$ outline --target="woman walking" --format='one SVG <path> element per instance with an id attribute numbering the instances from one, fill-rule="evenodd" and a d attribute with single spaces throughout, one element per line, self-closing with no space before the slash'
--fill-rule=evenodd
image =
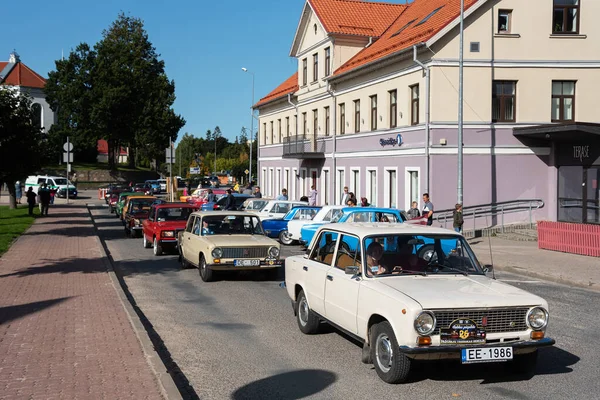
<path id="1" fill-rule="evenodd" d="M 15 195 L 17 204 L 21 204 L 22 192 L 22 188 L 20 180 L 15 183 Z"/>

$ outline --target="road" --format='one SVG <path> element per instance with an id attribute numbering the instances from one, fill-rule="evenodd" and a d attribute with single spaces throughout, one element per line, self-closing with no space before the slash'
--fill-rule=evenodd
<path id="1" fill-rule="evenodd" d="M 426 363 L 420 366 L 409 383 L 395 386 L 386 384 L 379 379 L 371 365 L 361 364 L 361 349 L 357 343 L 333 329 L 325 329 L 323 333 L 312 336 L 303 335 L 298 329 L 286 291 L 279 286 L 282 280 L 266 281 L 250 274 L 234 276 L 208 284 L 201 281 L 197 269 L 180 270 L 176 255 L 153 256 L 152 250 L 142 248 L 142 239 L 125 239 L 121 223 L 103 207 L 90 208 L 100 234 L 137 305 L 152 325 L 195 392 L 189 397 L 207 399 L 439 399 L 450 398 L 473 399 L 552 399 L 595 398 L 600 391 L 597 366 L 600 358 L 600 338 L 596 331 L 600 323 L 600 293 L 530 279 L 514 275 L 497 273 L 497 277 L 546 298 L 549 303 L 551 318 L 547 334 L 557 340 L 557 346 L 540 350 L 540 358 L 536 376 L 530 379 L 505 374 L 501 364 L 486 364 L 463 366 L 455 362 Z M 284 247 L 284 255 L 301 254 L 300 247 Z"/>

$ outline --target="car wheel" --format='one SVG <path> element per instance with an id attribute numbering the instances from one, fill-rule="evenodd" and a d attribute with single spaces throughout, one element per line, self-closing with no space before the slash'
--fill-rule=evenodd
<path id="1" fill-rule="evenodd" d="M 529 353 L 514 355 L 513 360 L 508 363 L 507 366 L 511 372 L 515 374 L 532 376 L 535 372 L 537 366 L 538 354 L 537 348 L 535 351 Z"/>
<path id="2" fill-rule="evenodd" d="M 159 256 L 162 255 L 163 252 L 162 247 L 156 237 L 154 237 L 153 242 L 153 252 L 155 256 Z"/>
<path id="3" fill-rule="evenodd" d="M 298 295 L 296 315 L 299 328 L 303 333 L 308 334 L 314 334 L 318 332 L 320 323 L 319 318 L 312 311 L 309 306 L 305 295 L 302 290 Z"/>
<path id="4" fill-rule="evenodd" d="M 200 258 L 199 269 L 199 273 L 201 277 L 201 279 L 205 282 L 211 282 L 213 279 L 213 271 L 207 267 L 206 262 L 206 261 L 203 255 L 201 255 Z"/>
<path id="5" fill-rule="evenodd" d="M 410 371 L 412 361 L 398 350 L 399 346 L 392 328 L 389 322 L 384 321 L 377 324 L 372 327 L 371 346 L 371 358 L 378 375 L 384 382 L 392 384 L 401 383 L 405 381 Z"/>
<path id="6" fill-rule="evenodd" d="M 143 247 L 146 248 L 146 249 L 151 247 L 152 245 L 147 239 L 144 233 L 142 233 L 143 239 Z"/>
<path id="7" fill-rule="evenodd" d="M 437 260 L 437 255 L 435 252 L 434 246 L 432 245 L 426 245 L 421 247 L 418 252 L 418 257 L 428 262 Z"/>
<path id="8" fill-rule="evenodd" d="M 292 245 L 295 241 L 289 236 L 289 232 L 286 230 L 282 230 L 279 236 L 279 240 L 282 244 L 287 245 Z"/>
<path id="9" fill-rule="evenodd" d="M 179 248 L 179 260 L 181 265 L 181 269 L 187 269 L 191 266 L 190 265 L 184 256 L 180 246 L 178 246 Z"/>

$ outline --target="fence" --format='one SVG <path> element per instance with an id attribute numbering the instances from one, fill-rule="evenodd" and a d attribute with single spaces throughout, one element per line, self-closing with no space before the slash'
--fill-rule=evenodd
<path id="1" fill-rule="evenodd" d="M 552 250 L 588 256 L 600 257 L 600 225 L 582 224 L 561 222 L 541 221 L 538 224 L 538 245 L 540 249 Z"/>

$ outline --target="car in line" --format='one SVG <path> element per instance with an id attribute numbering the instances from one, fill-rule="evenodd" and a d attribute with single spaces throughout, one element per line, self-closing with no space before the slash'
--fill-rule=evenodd
<path id="1" fill-rule="evenodd" d="M 270 200 L 274 200 L 275 199 L 262 197 L 263 198 L 250 197 L 243 204 L 242 203 L 241 210 L 248 211 L 259 211 L 263 209 L 267 204 Z"/>
<path id="2" fill-rule="evenodd" d="M 184 201 L 197 206 L 200 207 L 207 202 L 208 190 L 210 189 L 204 188 L 199 188 L 194 191 L 190 196 L 181 196 L 179 201 Z M 211 189 L 216 196 L 217 200 L 226 194 L 226 189 Z"/>
<path id="3" fill-rule="evenodd" d="M 115 216 L 120 219 L 122 219 L 123 213 L 123 209 L 127 200 L 128 197 L 131 196 L 139 195 L 139 193 L 138 193 L 130 191 L 128 192 L 123 192 L 119 193 L 118 199 L 116 204 L 114 205 L 113 210 L 115 212 Z"/>
<path id="4" fill-rule="evenodd" d="M 279 239 L 280 243 L 288 245 L 292 244 L 293 240 L 288 237 L 288 224 L 292 221 L 304 220 L 311 221 L 321 208 L 320 206 L 295 206 L 282 218 L 262 220 L 264 230 L 268 237 Z"/>
<path id="5" fill-rule="evenodd" d="M 274 218 L 283 218 L 288 211 L 293 207 L 298 206 L 308 206 L 308 202 L 299 201 L 283 200 L 270 200 L 259 210 L 246 210 L 254 213 L 261 218 L 261 220 L 273 219 Z"/>
<path id="6" fill-rule="evenodd" d="M 328 223 L 338 218 L 342 214 L 341 210 L 348 206 L 342 205 L 327 205 L 322 207 L 312 220 L 293 220 L 288 223 L 288 236 L 287 240 L 292 242 L 289 244 L 295 244 L 301 240 L 301 230 L 303 226 L 312 223 Z"/>
<path id="7" fill-rule="evenodd" d="M 161 193 L 162 192 L 166 192 L 167 188 L 167 180 L 165 179 L 158 179 L 157 181 L 160 186 Z"/>
<path id="8" fill-rule="evenodd" d="M 406 213 L 400 210 L 392 208 L 364 207 L 344 207 L 336 217 L 328 222 L 325 221 L 312 223 L 305 225 L 301 228 L 301 238 L 300 243 L 306 245 L 311 241 L 315 233 L 320 226 L 325 224 L 332 223 L 361 222 L 377 222 L 381 221 L 383 217 L 387 217 L 388 222 L 393 223 L 404 222 L 408 220 Z"/>
<path id="9" fill-rule="evenodd" d="M 162 189 L 161 188 L 161 184 L 157 181 L 159 180 L 146 180 L 145 183 L 149 185 L 153 194 L 160 194 Z"/>
<path id="10" fill-rule="evenodd" d="M 151 206 L 157 200 L 156 197 L 150 196 L 129 196 L 123 212 L 124 212 L 123 222 L 126 236 L 132 237 L 136 237 L 142 229 L 142 222 L 148 217 Z"/>
<path id="11" fill-rule="evenodd" d="M 175 250 L 177 247 L 177 239 L 179 232 L 184 230 L 188 219 L 191 213 L 198 210 L 198 207 L 185 203 L 169 203 L 162 201 L 155 201 L 150 210 L 148 218 L 142 221 L 142 227 L 143 247 L 148 248 L 152 247 L 154 255 L 158 256 L 162 255 L 165 250 Z"/>
<path id="12" fill-rule="evenodd" d="M 44 175 L 34 175 L 26 177 L 25 188 L 27 191 L 29 187 L 32 187 L 34 193 L 38 193 L 40 185 L 46 184 L 49 189 L 55 191 L 55 196 L 60 198 L 62 197 L 66 197 L 68 189 L 70 199 L 71 198 L 76 198 L 78 194 L 77 188 L 65 177 Z"/>
<path id="13" fill-rule="evenodd" d="M 223 210 L 225 206 L 227 199 L 227 194 L 220 196 L 216 202 L 206 202 L 200 206 L 203 211 L 219 210 Z M 246 200 L 253 196 L 245 194 L 233 193 L 234 201 L 234 206 L 237 211 Z"/>
<path id="14" fill-rule="evenodd" d="M 255 215 L 242 211 L 199 211 L 191 214 L 189 218 L 184 231 L 179 234 L 178 239 L 182 268 L 187 268 L 191 265 L 198 268 L 201 279 L 205 282 L 211 282 L 215 277 L 215 272 L 229 271 L 261 270 L 272 273 L 278 273 L 278 269 L 282 267 L 283 262 L 280 258 L 280 250 L 279 243 L 265 235 L 260 219 Z"/>
<path id="15" fill-rule="evenodd" d="M 152 187 L 147 183 L 137 183 L 133 186 L 132 191 L 138 193 L 138 194 L 151 195 L 152 193 Z"/>
<path id="16" fill-rule="evenodd" d="M 318 333 L 322 321 L 327 322 L 363 344 L 362 362 L 373 365 L 378 376 L 387 383 L 405 383 L 416 362 L 448 359 L 460 360 L 462 364 L 504 362 L 513 373 L 532 375 L 535 371 L 539 348 L 553 345 L 556 341 L 546 336 L 549 315 L 548 302 L 542 298 L 489 277 L 490 269 L 481 265 L 464 237 L 458 233 L 446 229 L 407 223 L 397 224 L 368 222 L 321 225 L 304 256 L 287 257 L 285 265 L 285 284 L 300 331 L 306 334 Z M 426 240 L 434 243 L 435 255 L 428 260 L 419 256 L 416 248 Z"/>

